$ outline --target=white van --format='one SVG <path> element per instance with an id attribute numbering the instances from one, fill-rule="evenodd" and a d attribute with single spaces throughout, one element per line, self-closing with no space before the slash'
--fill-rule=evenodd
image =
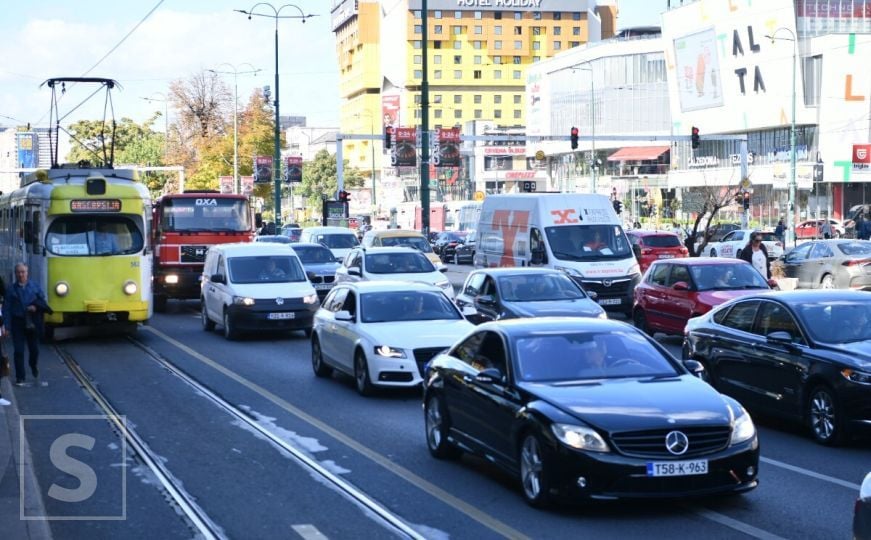
<path id="1" fill-rule="evenodd" d="M 488 195 L 483 202 L 477 230 L 478 238 L 474 262 L 475 268 L 525 266 L 542 266 L 564 271 L 579 283 L 585 290 L 597 293 L 597 302 L 607 310 L 631 313 L 634 287 L 641 279 L 640 268 L 610 200 L 604 195 L 555 193 L 551 194 L 522 194 Z"/>
<path id="2" fill-rule="evenodd" d="M 249 243 L 221 244 L 210 247 L 206 256 L 201 284 L 201 315 L 203 330 L 210 331 L 215 328 L 216 322 L 222 325 L 226 339 L 235 339 L 240 331 L 267 330 L 302 330 L 308 338 L 311 334 L 314 315 L 320 305 L 317 295 L 296 253 L 285 243 Z"/>
<path id="3" fill-rule="evenodd" d="M 300 236 L 300 242 L 306 242 L 319 243 L 325 245 L 333 254 L 338 262 L 341 262 L 351 249 L 359 245 L 359 241 L 354 231 L 349 228 L 330 226 L 304 228 Z"/>

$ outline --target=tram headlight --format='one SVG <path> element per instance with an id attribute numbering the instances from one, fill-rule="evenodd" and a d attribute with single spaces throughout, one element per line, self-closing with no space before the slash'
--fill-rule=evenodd
<path id="1" fill-rule="evenodd" d="M 69 284 L 63 281 L 61 281 L 55 284 L 55 292 L 57 296 L 62 297 L 66 296 L 69 292 Z"/>
<path id="2" fill-rule="evenodd" d="M 133 295 L 137 292 L 138 288 L 135 282 L 131 281 L 126 281 L 123 287 L 123 292 L 128 295 Z"/>

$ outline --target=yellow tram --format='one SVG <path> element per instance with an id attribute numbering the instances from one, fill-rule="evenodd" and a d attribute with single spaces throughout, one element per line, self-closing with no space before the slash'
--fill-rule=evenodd
<path id="1" fill-rule="evenodd" d="M 57 326 L 96 325 L 111 322 L 134 324 L 149 320 L 151 313 L 151 251 L 148 245 L 151 201 L 148 188 L 137 181 L 135 171 L 61 166 L 47 170 L 40 170 L 23 177 L 21 188 L 0 197 L 0 271 L 7 285 L 12 284 L 14 264 L 21 262 L 28 264 L 31 278 L 43 287 L 53 314 L 45 315 L 46 331 L 49 337 Z"/>

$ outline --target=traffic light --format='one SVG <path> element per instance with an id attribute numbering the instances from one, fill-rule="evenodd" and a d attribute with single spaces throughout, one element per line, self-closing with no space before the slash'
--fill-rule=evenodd
<path id="1" fill-rule="evenodd" d="M 340 190 L 338 194 L 338 198 L 339 202 L 348 202 L 350 198 L 350 193 L 344 190 Z"/>
<path id="2" fill-rule="evenodd" d="M 745 191 L 743 195 L 743 209 L 745 210 L 749 210 L 750 208 L 750 193 L 746 191 Z"/>
<path id="3" fill-rule="evenodd" d="M 742 192 L 737 192 L 734 197 L 734 203 L 738 205 L 742 205 L 743 203 L 743 197 Z"/>
<path id="4" fill-rule="evenodd" d="M 384 134 L 384 145 L 386 149 L 392 148 L 392 142 L 393 128 L 390 126 L 386 126 Z"/>
<path id="5" fill-rule="evenodd" d="M 699 134 L 699 128 L 693 126 L 691 129 L 691 143 L 692 149 L 698 149 L 700 141 Z"/>
<path id="6" fill-rule="evenodd" d="M 622 201 L 614 199 L 612 203 L 614 210 L 617 214 L 621 214 L 623 210 L 623 205 Z"/>
<path id="7" fill-rule="evenodd" d="M 579 131 L 577 127 L 572 127 L 570 133 L 571 149 L 575 151 L 578 147 L 578 137 Z"/>

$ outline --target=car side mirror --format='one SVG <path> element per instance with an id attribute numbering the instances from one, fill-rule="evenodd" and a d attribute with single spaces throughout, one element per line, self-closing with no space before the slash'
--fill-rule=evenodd
<path id="1" fill-rule="evenodd" d="M 353 316 L 350 312 L 346 310 L 342 310 L 335 313 L 334 318 L 338 321 L 352 321 L 354 320 Z"/>
<path id="2" fill-rule="evenodd" d="M 675 283 L 674 284 L 672 288 L 675 290 L 680 291 L 688 291 L 690 287 L 688 283 L 684 281 L 679 281 Z"/>
<path id="3" fill-rule="evenodd" d="M 495 298 L 491 295 L 481 295 L 476 298 L 476 301 L 479 305 L 487 307 L 496 307 L 496 302 Z"/>
<path id="4" fill-rule="evenodd" d="M 684 366 L 690 373 L 699 378 L 704 380 L 705 370 L 704 365 L 700 362 L 696 360 L 689 359 L 682 362 Z"/>
<path id="5" fill-rule="evenodd" d="M 783 345 L 793 345 L 793 339 L 792 335 L 788 332 L 784 331 L 776 331 L 770 333 L 766 336 L 766 340 L 770 343 L 773 343 Z"/>
<path id="6" fill-rule="evenodd" d="M 445 273 L 448 271 L 448 267 L 445 265 L 441 265 L 436 269 L 440 272 Z"/>
<path id="7" fill-rule="evenodd" d="M 349 267 L 347 271 L 349 275 L 360 276 L 361 276 L 361 272 L 360 268 L 356 267 Z"/>
<path id="8" fill-rule="evenodd" d="M 530 263 L 534 265 L 539 265 L 543 264 L 544 260 L 544 251 L 539 249 L 531 253 Z"/>
<path id="9" fill-rule="evenodd" d="M 226 280 L 224 275 L 219 273 L 215 273 L 217 274 L 212 274 L 209 278 L 210 281 L 214 283 L 226 284 Z"/>
<path id="10" fill-rule="evenodd" d="M 488 384 L 492 384 L 501 383 L 503 380 L 503 374 L 499 369 L 495 368 L 488 368 L 481 371 L 477 374 L 475 378 L 476 382 Z"/>

